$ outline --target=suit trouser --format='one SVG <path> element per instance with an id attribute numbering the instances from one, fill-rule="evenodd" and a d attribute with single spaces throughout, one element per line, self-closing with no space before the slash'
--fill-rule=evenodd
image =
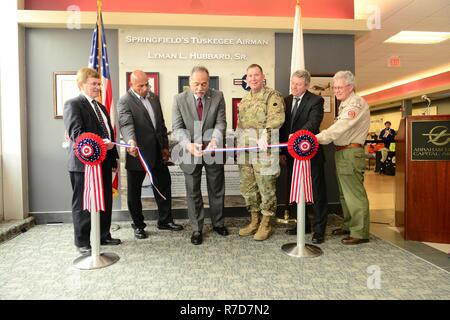
<path id="1" fill-rule="evenodd" d="M 335 152 L 335 157 L 338 182 L 340 194 L 340 200 L 344 214 L 343 229 L 350 231 L 350 236 L 356 238 L 365 239 L 369 239 L 369 226 L 370 220 L 368 200 L 364 184 L 365 157 L 363 148 L 350 148 Z"/>
<path id="2" fill-rule="evenodd" d="M 72 214 L 74 229 L 74 241 L 76 246 L 81 247 L 90 245 L 90 235 L 91 225 L 90 212 L 83 209 L 84 176 L 84 172 L 69 172 L 73 192 L 72 201 Z M 107 161 L 102 162 L 102 173 L 104 194 L 105 206 L 105 212 L 100 211 L 100 234 L 102 240 L 110 237 L 110 232 L 112 209 L 112 165 Z"/>
<path id="3" fill-rule="evenodd" d="M 211 220 L 213 227 L 222 227 L 224 224 L 224 218 L 223 214 L 224 206 L 225 187 L 224 168 L 224 164 L 204 164 L 202 165 L 197 165 L 193 173 L 191 174 L 184 174 L 186 187 L 187 196 L 188 214 L 192 227 L 193 231 L 202 231 L 205 217 L 203 200 L 201 192 L 201 186 L 202 166 L 205 166 L 209 205 L 209 209 Z"/>
<path id="4" fill-rule="evenodd" d="M 311 205 L 313 212 L 312 228 L 314 233 L 325 234 L 326 229 L 328 212 L 328 206 L 327 193 L 324 169 L 324 162 L 315 158 L 311 159 L 311 173 L 312 183 L 313 199 L 314 203 Z M 290 157 L 288 160 L 288 177 L 292 177 L 294 159 Z M 309 230 L 308 229 L 310 225 L 310 220 L 308 214 L 305 214 L 305 222 L 306 226 L 305 230 Z M 288 191 L 290 195 L 290 189 L 291 185 L 289 182 Z M 296 205 L 292 206 L 296 209 Z"/>
<path id="5" fill-rule="evenodd" d="M 164 200 L 153 187 L 153 191 L 159 214 L 158 223 L 160 225 L 169 223 L 174 221 L 171 214 L 172 207 L 171 196 L 171 180 L 170 173 L 167 166 L 165 165 L 159 159 L 154 168 L 151 169 L 154 184 L 166 199 Z M 146 227 L 142 210 L 142 202 L 141 197 L 142 189 L 142 185 L 146 175 L 146 171 L 127 170 L 127 198 L 128 208 L 133 221 L 133 228 L 142 228 L 142 229 Z"/>
<path id="6" fill-rule="evenodd" d="M 314 157 L 311 161 L 311 172 L 313 196 L 314 203 L 311 206 L 314 213 L 313 217 L 312 226 L 313 232 L 321 234 L 325 234 L 325 230 L 327 226 L 328 214 L 328 205 L 327 188 L 325 180 L 324 162 Z M 287 170 L 289 185 L 287 191 L 288 193 L 291 187 L 292 174 L 294 162 L 294 158 L 290 157 L 288 159 L 288 170 Z M 304 230 L 308 230 L 311 224 L 308 214 L 305 214 L 305 222 L 306 226 Z M 295 210 L 297 208 L 296 204 L 292 206 Z"/>

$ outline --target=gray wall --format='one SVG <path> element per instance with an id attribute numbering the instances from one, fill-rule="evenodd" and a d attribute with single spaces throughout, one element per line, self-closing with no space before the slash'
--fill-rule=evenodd
<path id="1" fill-rule="evenodd" d="M 39 29 L 26 29 L 26 68 L 28 135 L 29 202 L 30 212 L 37 216 L 40 212 L 47 215 L 46 221 L 51 221 L 53 216 L 55 221 L 68 221 L 67 217 L 61 219 L 61 211 L 70 214 L 71 206 L 71 186 L 66 168 L 67 152 L 62 147 L 64 128 L 63 119 L 53 119 L 53 71 L 75 71 L 87 64 L 90 48 L 91 30 Z M 354 36 L 330 35 L 305 35 L 305 54 L 306 66 L 313 75 L 330 75 L 340 69 L 354 70 Z M 286 95 L 289 90 L 290 57 L 292 34 L 276 34 L 276 88 Z M 114 101 L 118 101 L 118 35 L 116 30 L 107 30 L 108 51 L 113 82 Z M 329 161 L 326 169 L 329 185 L 330 202 L 338 202 L 336 195 L 337 185 L 333 177 L 334 171 L 333 149 L 327 150 Z M 114 199 L 114 209 L 120 209 L 119 199 Z"/>
<path id="2" fill-rule="evenodd" d="M 28 137 L 29 205 L 30 213 L 71 211 L 71 185 L 66 167 L 67 161 L 67 151 L 61 147 L 64 139 L 64 124 L 62 119 L 54 119 L 53 112 L 53 71 L 76 71 L 83 66 L 87 66 L 90 50 L 92 30 L 40 29 L 26 29 L 26 70 Z M 116 30 L 106 30 L 106 35 L 113 87 L 114 101 L 118 101 L 118 38 Z M 114 208 L 120 208 L 119 199 L 114 199 Z"/>
<path id="3" fill-rule="evenodd" d="M 349 35 L 306 34 L 304 37 L 305 68 L 314 76 L 326 76 L 333 75 L 340 70 L 351 70 L 354 74 L 355 66 L 355 58 L 354 35 Z M 290 70 L 292 43 L 292 34 L 280 33 L 275 34 L 275 68 L 276 72 L 275 77 L 275 88 L 285 96 L 289 94 Z M 326 162 L 325 165 L 325 174 L 326 178 L 328 202 L 334 205 L 329 207 L 329 212 L 339 213 L 341 209 L 339 203 L 339 193 L 337 181 L 334 157 L 334 144 L 324 146 Z M 282 192 L 278 192 L 278 201 L 283 203 L 284 196 Z M 281 188 L 279 181 L 278 190 Z"/>
<path id="4" fill-rule="evenodd" d="M 351 70 L 354 74 L 355 66 L 355 58 L 354 35 L 337 35 L 315 34 L 304 34 L 304 45 L 305 67 L 313 76 L 328 76 L 333 75 L 340 70 Z M 292 45 L 292 34 L 280 33 L 275 34 L 275 44 L 276 48 L 275 57 L 276 72 L 275 79 L 276 89 L 284 95 L 289 95 L 290 69 Z"/>

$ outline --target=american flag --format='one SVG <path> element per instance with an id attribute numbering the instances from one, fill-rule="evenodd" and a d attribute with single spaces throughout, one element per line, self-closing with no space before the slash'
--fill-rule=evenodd
<path id="1" fill-rule="evenodd" d="M 310 160 L 301 160 L 295 159 L 294 162 L 292 178 L 291 182 L 290 203 L 295 202 L 300 204 L 301 188 L 301 183 L 303 183 L 303 187 L 305 196 L 305 203 L 313 203 L 312 181 L 311 176 L 311 171 Z"/>
<path id="2" fill-rule="evenodd" d="M 91 201 L 90 197 L 91 193 L 91 182 L 92 184 L 92 189 L 94 193 L 93 202 L 94 200 L 94 208 L 96 212 L 105 211 L 105 205 L 103 187 L 102 173 L 102 169 L 101 165 L 96 165 L 92 166 L 90 165 L 86 165 L 85 170 L 84 190 L 83 201 L 83 210 L 91 211 Z"/>
<path id="3" fill-rule="evenodd" d="M 106 38 L 103 25 L 103 21 L 101 11 L 101 1 L 98 1 L 97 23 L 93 32 L 91 46 L 89 61 L 88 67 L 96 70 L 101 76 L 102 89 L 101 96 L 101 102 L 105 107 L 109 114 L 114 133 L 112 139 L 114 142 L 116 139 L 116 125 L 115 108 L 113 102 L 112 88 L 109 64 L 107 50 Z M 118 181 L 119 171 L 117 170 L 113 175 L 112 187 L 113 189 L 113 195 L 118 195 Z M 99 38 L 99 33 L 100 35 L 100 41 Z"/>

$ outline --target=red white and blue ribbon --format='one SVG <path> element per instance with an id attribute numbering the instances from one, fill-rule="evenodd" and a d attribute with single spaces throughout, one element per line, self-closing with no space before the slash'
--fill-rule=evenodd
<path id="1" fill-rule="evenodd" d="M 77 139 L 74 146 L 75 154 L 80 161 L 85 164 L 85 174 L 83 200 L 83 210 L 91 211 L 91 191 L 93 192 L 94 208 L 96 212 L 105 211 L 105 206 L 104 193 L 101 164 L 104 160 L 107 152 L 105 143 L 103 142 L 102 138 L 95 134 L 91 133 L 82 133 Z"/>
<path id="2" fill-rule="evenodd" d="M 135 147 L 138 152 L 138 157 L 140 161 L 142 166 L 146 172 L 149 177 L 150 183 L 151 185 L 154 189 L 164 200 L 167 200 L 165 196 L 161 193 L 154 183 L 152 174 L 149 167 L 144 159 L 144 158 L 138 147 L 137 146 Z M 122 143 L 117 143 L 113 142 L 113 144 L 120 146 L 129 148 L 134 146 L 128 144 Z"/>
<path id="3" fill-rule="evenodd" d="M 314 134 L 306 130 L 300 130 L 295 133 L 289 138 L 288 145 L 288 151 L 294 159 L 293 172 L 291 182 L 290 203 L 294 202 L 299 203 L 300 201 L 300 195 L 301 185 L 303 182 L 305 197 L 305 202 L 313 203 L 313 197 L 310 160 L 317 153 L 318 147 L 318 141 Z"/>

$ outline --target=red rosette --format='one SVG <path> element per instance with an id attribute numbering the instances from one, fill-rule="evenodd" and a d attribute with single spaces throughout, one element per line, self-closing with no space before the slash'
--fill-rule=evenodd
<path id="1" fill-rule="evenodd" d="M 86 165 L 92 166 L 97 165 L 102 163 L 106 157 L 107 150 L 106 146 L 101 137 L 95 134 L 87 132 L 80 135 L 77 139 L 74 146 L 74 150 L 75 154 L 80 161 Z"/>
<path id="2" fill-rule="evenodd" d="M 293 158 L 300 160 L 309 160 L 315 156 L 318 150 L 319 144 L 317 139 L 313 133 L 307 130 L 300 130 L 291 135 L 288 141 L 288 151 Z"/>

